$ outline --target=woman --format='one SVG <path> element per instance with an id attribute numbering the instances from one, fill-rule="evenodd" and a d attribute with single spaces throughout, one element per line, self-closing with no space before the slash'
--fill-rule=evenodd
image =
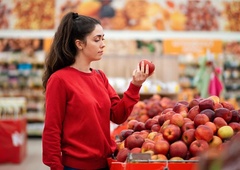
<path id="1" fill-rule="evenodd" d="M 111 156 L 116 149 L 116 145 L 110 136 L 110 120 L 115 123 L 120 124 L 124 122 L 130 114 L 134 105 L 140 100 L 139 91 L 142 85 L 149 75 L 149 67 L 147 64 L 145 73 L 143 63 L 134 70 L 131 83 L 121 99 L 109 83 L 105 74 L 100 70 L 96 70 L 90 67 L 91 62 L 100 60 L 103 54 L 103 50 L 105 46 L 103 29 L 99 21 L 93 18 L 72 13 L 68 13 L 63 18 L 55 34 L 49 54 L 46 59 L 46 65 L 43 80 L 43 85 L 45 90 L 46 106 L 45 124 L 42 137 L 43 147 L 43 162 L 53 170 L 100 169 L 108 169 L 107 158 Z"/>

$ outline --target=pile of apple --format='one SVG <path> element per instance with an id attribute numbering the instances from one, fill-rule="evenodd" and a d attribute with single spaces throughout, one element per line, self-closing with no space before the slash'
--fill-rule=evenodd
<path id="1" fill-rule="evenodd" d="M 121 162 L 125 162 L 129 153 L 147 153 L 151 154 L 151 159 L 156 160 L 198 160 L 201 153 L 211 148 L 222 150 L 227 141 L 230 141 L 233 136 L 240 131 L 240 109 L 235 109 L 232 104 L 226 101 L 220 101 L 219 97 L 215 96 L 211 96 L 207 98 L 197 98 L 190 101 L 177 101 L 173 107 L 164 109 L 161 113 L 149 118 L 144 122 L 132 119 L 127 122 L 127 128 L 121 131 L 116 142 L 118 147 L 118 151 L 116 157 L 117 161 Z"/>

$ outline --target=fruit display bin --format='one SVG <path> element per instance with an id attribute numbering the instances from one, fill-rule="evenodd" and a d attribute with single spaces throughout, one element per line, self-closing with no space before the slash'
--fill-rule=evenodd
<path id="1" fill-rule="evenodd" d="M 147 162 L 128 162 L 122 163 L 124 162 L 118 162 L 114 160 L 109 160 L 109 162 L 110 170 L 198 170 L 198 162 L 194 161 L 165 161 Z"/>

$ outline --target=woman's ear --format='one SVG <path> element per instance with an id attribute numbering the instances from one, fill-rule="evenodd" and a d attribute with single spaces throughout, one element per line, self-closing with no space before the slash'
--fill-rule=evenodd
<path id="1" fill-rule="evenodd" d="M 78 49 L 82 50 L 83 48 L 83 42 L 79 40 L 75 40 L 75 44 Z"/>

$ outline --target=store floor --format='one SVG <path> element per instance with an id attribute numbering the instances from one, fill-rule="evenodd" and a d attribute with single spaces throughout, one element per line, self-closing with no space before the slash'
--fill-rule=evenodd
<path id="1" fill-rule="evenodd" d="M 49 170 L 49 168 L 42 163 L 42 153 L 41 138 L 28 138 L 27 145 L 27 157 L 19 164 L 5 163 L 7 164 L 0 164 L 0 170 Z"/>

